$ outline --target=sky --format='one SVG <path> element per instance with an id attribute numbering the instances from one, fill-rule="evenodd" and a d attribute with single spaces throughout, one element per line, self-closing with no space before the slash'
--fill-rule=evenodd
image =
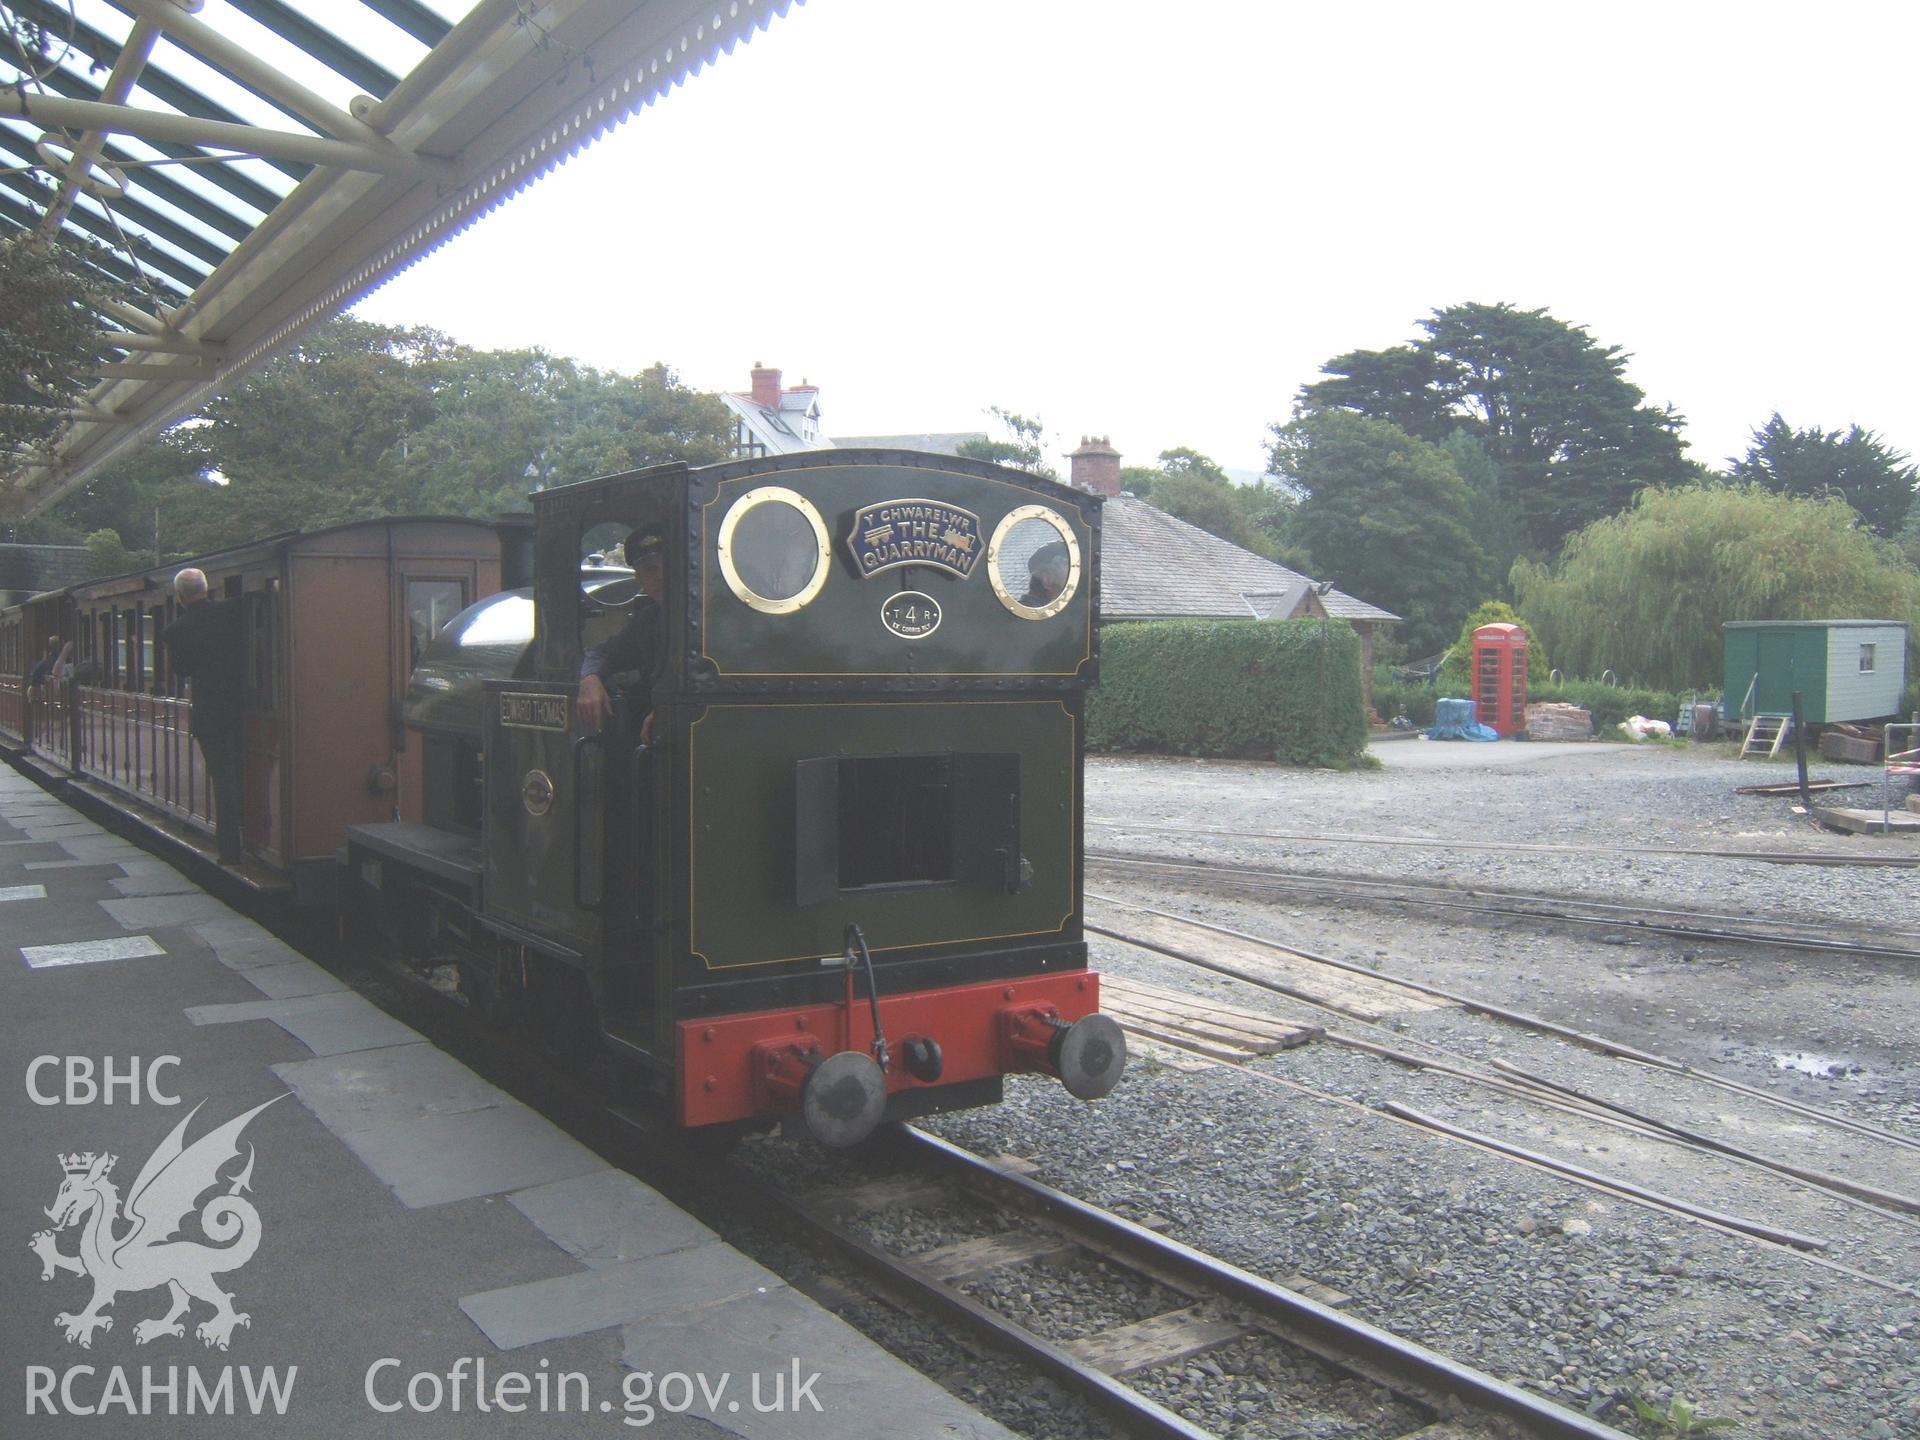
<path id="1" fill-rule="evenodd" d="M 1043 419 L 1055 463 L 1085 435 L 1108 435 L 1130 465 L 1187 445 L 1236 470 L 1263 470 L 1268 429 L 1335 354 L 1407 342 L 1432 309 L 1470 301 L 1538 307 L 1629 353 L 1628 379 L 1684 416 L 1691 457 L 1718 468 L 1777 409 L 1795 428 L 1864 426 L 1910 456 L 1920 449 L 1911 74 L 1920 10 L 1911 4 L 1638 3 L 1133 3 L 1129 0 L 811 0 L 359 305 L 364 319 L 431 326 L 484 349 L 533 345 L 626 373 L 662 360 L 695 388 L 745 390 L 756 361 L 817 385 L 830 436 L 988 429 L 993 405 Z"/>

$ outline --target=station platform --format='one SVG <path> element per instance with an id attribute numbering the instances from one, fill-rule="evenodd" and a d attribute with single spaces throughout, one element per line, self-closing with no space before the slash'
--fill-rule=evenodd
<path id="1" fill-rule="evenodd" d="M 13 1259 L 0 1268 L 0 1369 L 13 1393 L 0 1403 L 0 1436 L 503 1437 L 642 1433 L 678 1437 L 1009 1437 L 1006 1432 L 724 1243 L 708 1229 L 138 847 L 95 825 L 26 777 L 0 764 L 0 1109 L 0 1235 Z"/>

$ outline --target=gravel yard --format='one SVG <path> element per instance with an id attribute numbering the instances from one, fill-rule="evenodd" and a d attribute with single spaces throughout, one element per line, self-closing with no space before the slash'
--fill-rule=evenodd
<path id="1" fill-rule="evenodd" d="M 972 1147 L 1030 1156 L 1046 1181 L 1105 1205 L 1166 1215 L 1177 1237 L 1275 1278 L 1296 1272 L 1350 1294 L 1357 1314 L 1625 1428 L 1629 1392 L 1661 1405 L 1677 1394 L 1759 1436 L 1920 1436 L 1920 1217 L 1850 1202 L 1770 1172 L 1321 1040 L 1239 1066 L 1148 1052 L 1108 1100 L 1084 1107 L 1051 1082 L 1015 1080 L 1002 1108 L 938 1118 L 929 1127 Z M 1407 740 L 1378 746 L 1382 769 L 1346 774 L 1176 759 L 1097 758 L 1088 762 L 1088 848 L 1340 874 L 1407 877 L 1850 925 L 1920 949 L 1920 881 L 1911 870 L 1815 868 L 1653 853 L 1657 845 L 1920 855 L 1920 840 L 1826 835 L 1790 813 L 1787 799 L 1734 796 L 1735 785 L 1787 778 L 1791 770 L 1662 746 L 1442 745 Z M 1088 894 L 1192 916 L 1538 1015 L 1920 1139 L 1920 968 L 1913 963 L 1569 927 L 1238 891 L 1201 871 L 1170 881 L 1089 863 Z M 1096 966 L 1109 972 L 1477 1063 L 1495 1055 L 1555 1081 L 1778 1158 L 1908 1196 L 1920 1194 L 1920 1153 L 1685 1076 L 1622 1062 L 1449 1005 L 1363 1026 L 1122 943 L 1093 939 Z M 1454 1125 L 1821 1243 L 1806 1252 L 1701 1225 L 1379 1113 L 1392 1100 Z M 1246 1406 L 1244 1377 L 1225 1381 L 1219 1428 L 1247 1436 L 1284 1433 Z M 1431 848 L 1206 834 L 1224 831 L 1431 837 Z M 1452 850 L 1467 839 L 1603 848 L 1608 854 Z M 1878 772 L 1822 766 L 1820 776 L 1858 780 Z"/>

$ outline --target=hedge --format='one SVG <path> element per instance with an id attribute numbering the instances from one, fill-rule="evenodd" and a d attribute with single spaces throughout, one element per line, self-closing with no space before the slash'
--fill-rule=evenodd
<path id="1" fill-rule="evenodd" d="M 1529 685 L 1528 702 L 1557 702 L 1577 705 L 1591 711 L 1596 737 L 1613 738 L 1614 727 L 1634 713 L 1675 723 L 1681 707 L 1693 692 L 1674 692 L 1638 687 L 1614 686 L 1591 680 L 1566 680 L 1557 684 L 1545 683 Z M 1372 695 L 1375 712 L 1388 722 L 1397 715 L 1405 715 L 1420 729 L 1433 724 L 1435 698 L 1452 695 L 1465 699 L 1467 691 L 1416 684 L 1394 684 L 1378 669 Z M 1717 698 L 1717 692 L 1703 689 L 1696 697 L 1703 702 Z"/>
<path id="2" fill-rule="evenodd" d="M 1361 698 L 1358 636 L 1345 622 L 1320 620 L 1263 621 L 1136 621 L 1102 629 L 1100 686 L 1089 696 L 1086 721 L 1087 746 L 1092 750 L 1157 752 L 1220 757 L 1272 759 L 1303 765 L 1346 766 L 1362 763 L 1368 734 Z"/>

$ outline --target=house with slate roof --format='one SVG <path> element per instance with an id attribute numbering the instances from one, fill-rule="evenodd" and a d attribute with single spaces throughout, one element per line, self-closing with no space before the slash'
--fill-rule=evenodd
<path id="1" fill-rule="evenodd" d="M 723 392 L 720 397 L 735 420 L 734 457 L 751 458 L 825 448 L 899 449 L 954 455 L 962 442 L 987 439 L 985 431 L 877 435 L 827 438 L 822 424 L 818 387 L 804 380 L 799 386 L 783 387 L 781 369 L 756 363 L 751 369 L 751 390 L 744 392 Z"/>
<path id="2" fill-rule="evenodd" d="M 1120 490 L 1120 454 L 1104 437 L 1088 438 L 1069 456 L 1071 484 L 1107 496 L 1102 512 L 1100 607 L 1103 623 L 1166 619 L 1249 619 L 1329 618 L 1349 621 L 1361 639 L 1363 702 L 1370 708 L 1374 628 L 1399 621 L 1400 616 L 1338 590 L 1331 582 L 1315 581 L 1175 517 Z"/>
<path id="3" fill-rule="evenodd" d="M 1120 454 L 1105 437 L 1084 439 L 1070 457 L 1070 483 L 1105 496 L 1099 601 L 1103 623 L 1182 618 L 1251 619 L 1331 618 L 1350 622 L 1361 639 L 1363 701 L 1370 709 L 1373 642 L 1376 626 L 1399 622 L 1400 616 L 1276 564 L 1120 491 Z M 817 385 L 783 386 L 781 369 L 754 364 L 751 390 L 720 395 L 735 420 L 734 455 L 743 458 L 827 448 L 901 449 L 954 455 L 963 441 L 987 438 L 984 432 L 954 432 L 830 438 L 825 434 Z"/>

